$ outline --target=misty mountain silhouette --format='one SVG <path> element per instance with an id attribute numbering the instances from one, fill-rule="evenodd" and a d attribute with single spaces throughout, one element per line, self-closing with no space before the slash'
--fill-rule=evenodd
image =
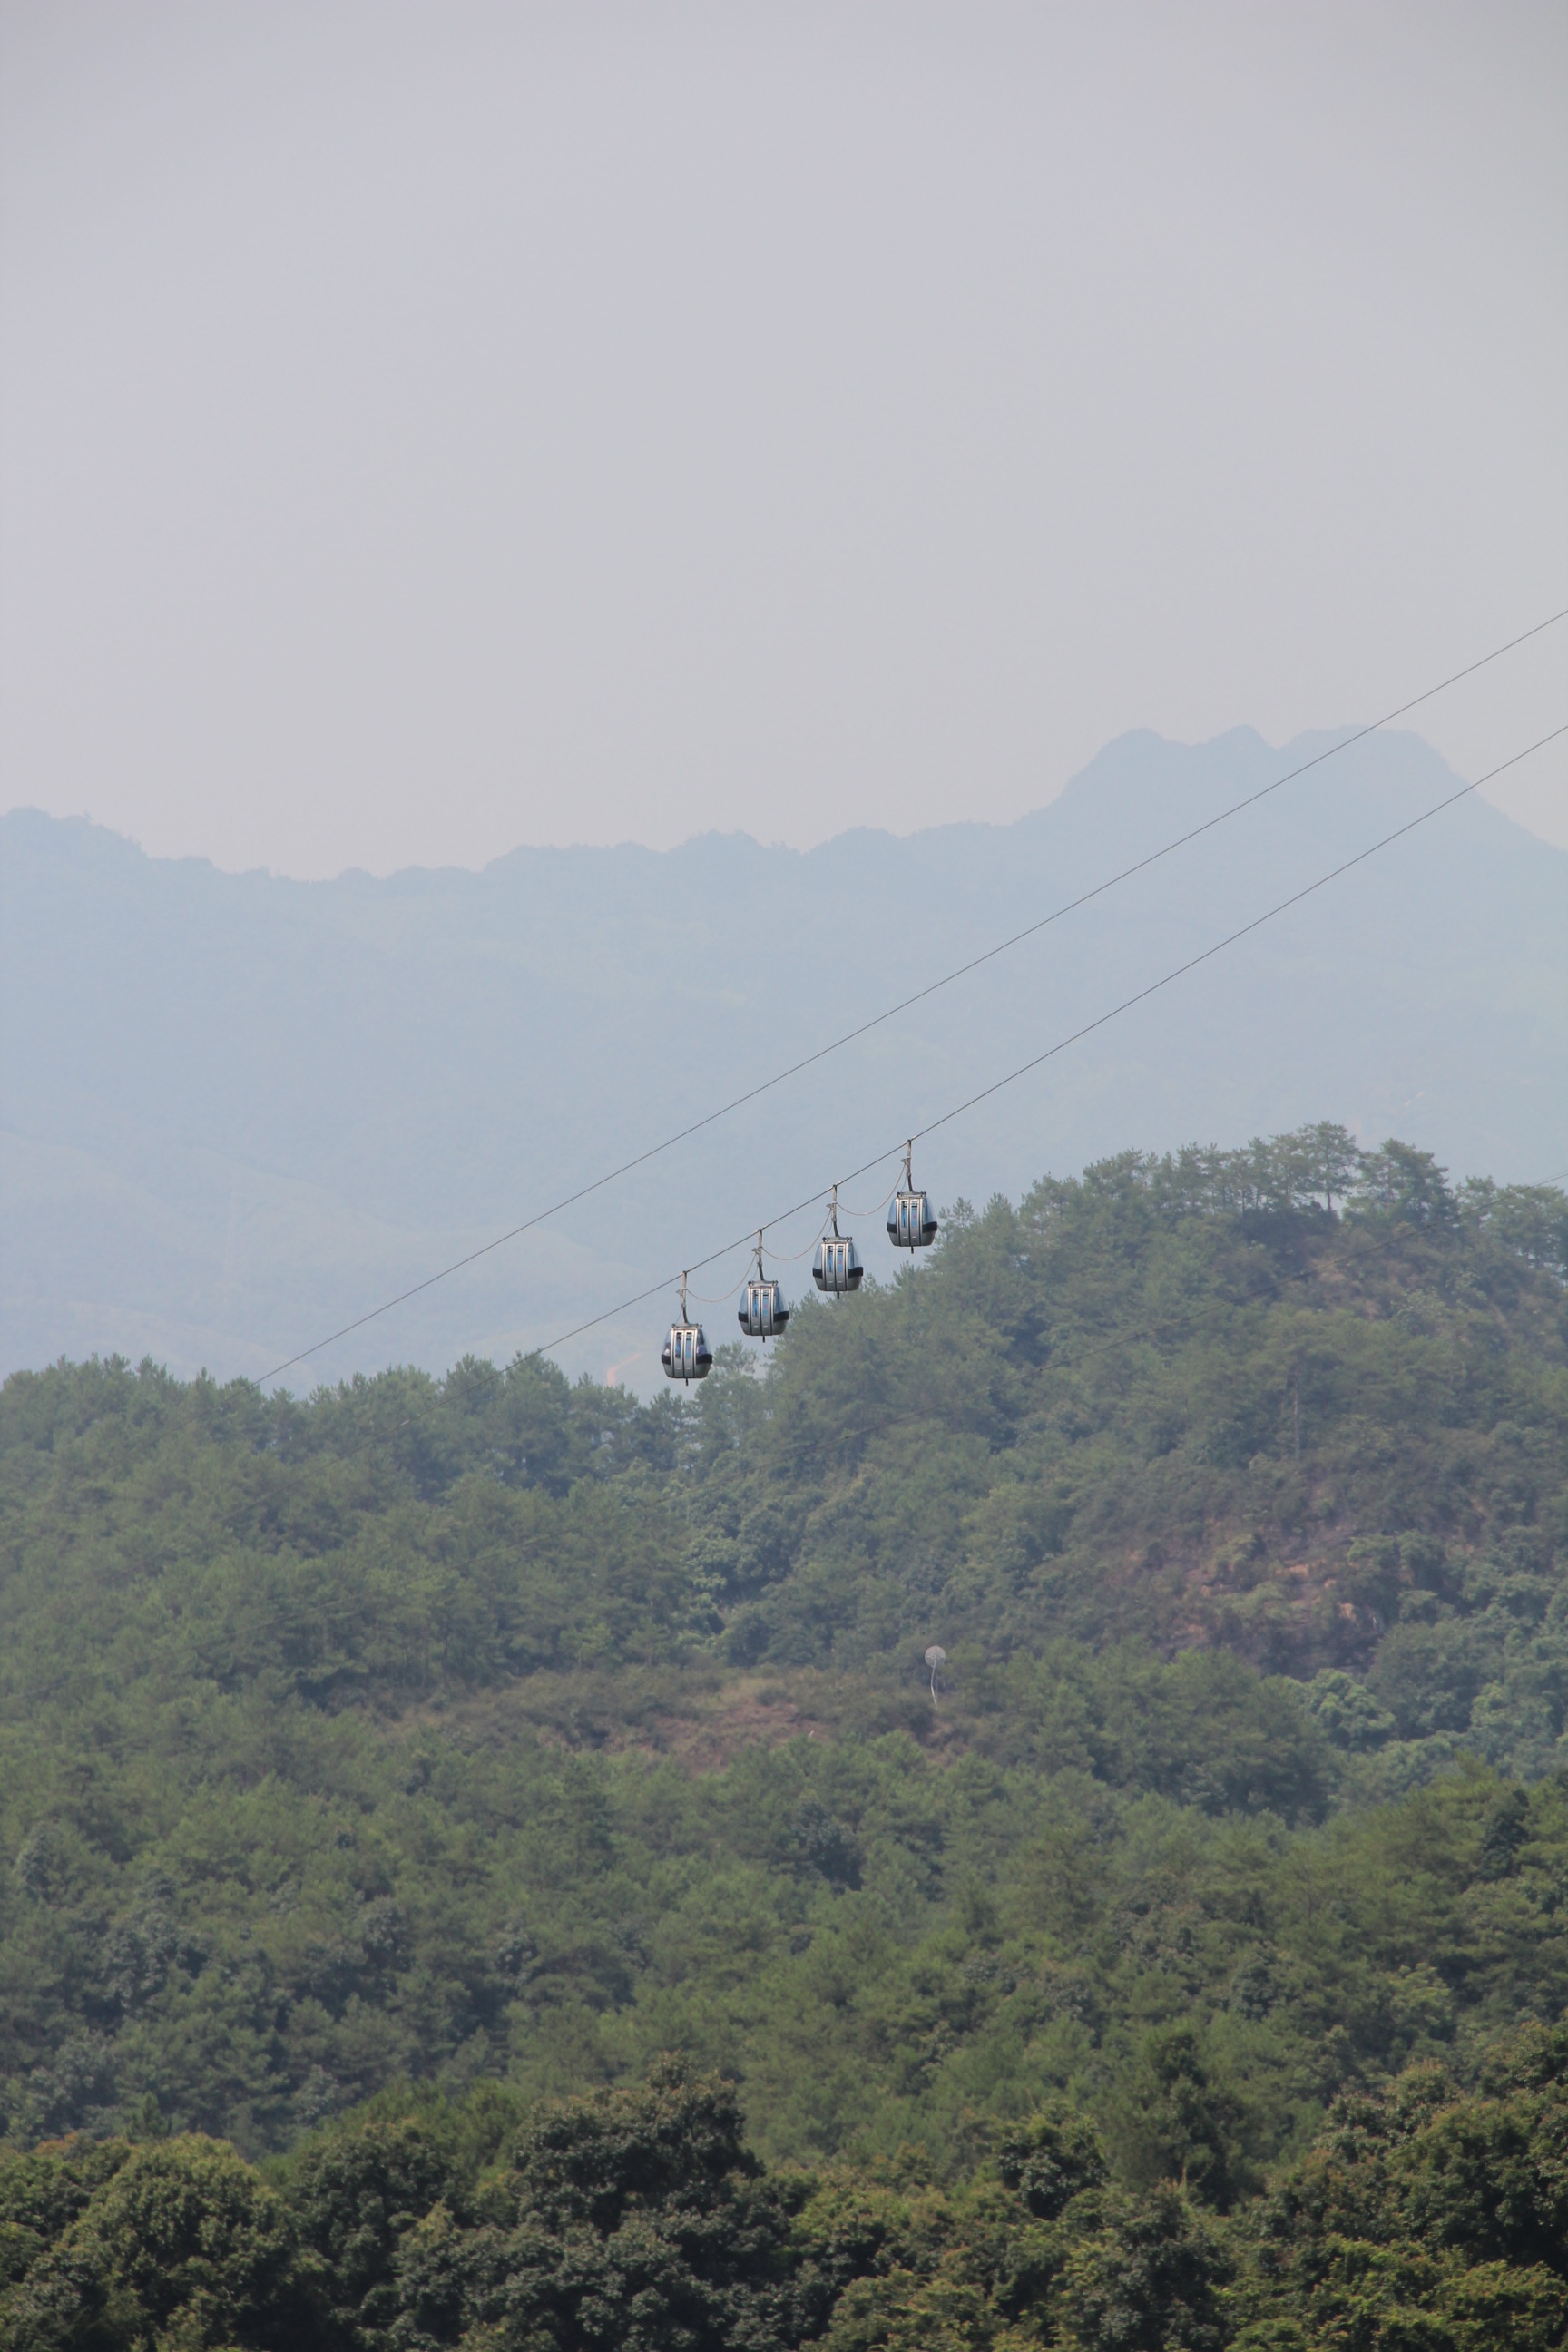
<path id="1" fill-rule="evenodd" d="M 673 850 L 518 850 L 486 867 L 307 883 L 150 857 L 104 829 L 23 811 L 0 821 L 3 929 L 4 1369 L 95 1349 L 252 1374 L 818 1045 L 1311 755 L 1328 735 L 1275 749 L 1245 729 L 1193 748 L 1135 733 L 1110 744 L 1050 805 L 1010 826 L 955 824 L 904 837 L 856 830 L 806 854 L 712 835 Z M 916 1147 L 916 1176 L 943 1202 L 984 1199 L 1127 1147 L 1229 1142 L 1321 1117 L 1432 1148 L 1456 1172 L 1537 1181 L 1568 1165 L 1568 857 L 1471 799 Z M 903 1137 L 1454 789 L 1451 772 L 1414 735 L 1376 736 L 742 1111 L 300 1369 L 294 1387 L 398 1360 L 440 1368 L 468 1349 L 508 1357 L 698 1259 Z M 654 1385 L 665 1303 L 656 1299 L 562 1351 L 566 1365 Z M 809 1216 L 770 1241 L 789 1296 L 805 1286 Z M 854 1223 L 873 1276 L 894 1270 L 878 1215 Z M 893 1181 L 892 1161 L 847 1194 L 862 1210 Z M 741 1254 L 692 1283 L 714 1294 L 744 1272 Z M 704 1309 L 715 1341 L 733 1336 L 732 1306 Z"/>

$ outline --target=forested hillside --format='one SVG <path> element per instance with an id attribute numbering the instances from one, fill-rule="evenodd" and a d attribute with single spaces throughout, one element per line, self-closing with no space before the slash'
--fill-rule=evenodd
<path id="1" fill-rule="evenodd" d="M 956 2344 L 1556 2345 L 1564 2335 L 1563 2015 L 1568 2001 L 1568 1204 L 1560 1192 L 1450 1184 L 1425 1155 L 1318 1129 L 1241 1153 L 1123 1158 L 951 1221 L 931 1262 L 837 1307 L 803 1300 L 764 1371 L 730 1349 L 704 1389 L 646 1404 L 529 1360 L 353 1382 L 300 1402 L 97 1361 L 14 1377 L 0 1393 L 0 2132 L 20 2152 L 0 2169 L 0 2344 Z M 949 1657 L 933 1700 L 923 1653 Z"/>

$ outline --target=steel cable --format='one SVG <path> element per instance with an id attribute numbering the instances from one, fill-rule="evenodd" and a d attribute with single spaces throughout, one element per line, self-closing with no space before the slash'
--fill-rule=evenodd
<path id="1" fill-rule="evenodd" d="M 928 1137 L 1205 963 L 1464 799 L 1568 731 L 1568 721 L 1440 801 L 1210 946 L 914 1131 L 913 1142 Z M 672 1276 L 548 1341 L 541 1352 L 547 1353 L 668 1289 L 678 1277 Z M 789 1221 L 823 1200 L 830 1188 L 826 1184 L 761 1226 L 763 1233 Z M 836 1181 L 846 1184 L 892 1158 L 902 1159 L 907 1144 L 903 1140 L 880 1151 Z M 705 1258 L 689 1262 L 688 1268 L 711 1264 L 742 1245 L 750 1247 L 756 1225 L 744 1236 L 722 1245 Z"/>
<path id="2" fill-rule="evenodd" d="M 1530 628 L 1273 781 L 1000 942 L 779 1072 L 378 1305 L 257 1377 L 259 1387 L 418 1296 L 701 1131 L 1081 908 L 1403 717 L 1568 617 L 1568 605 Z"/>

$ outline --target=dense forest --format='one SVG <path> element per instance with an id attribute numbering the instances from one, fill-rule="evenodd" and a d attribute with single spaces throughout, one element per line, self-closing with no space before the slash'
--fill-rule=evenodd
<path id="1" fill-rule="evenodd" d="M 803 1299 L 765 1368 L 730 1347 L 702 1389 L 643 1403 L 531 1359 L 353 1381 L 301 1401 L 99 1360 L 14 1377 L 0 1392 L 0 2346 L 1138 2346 L 1550 2347 L 1568 2339 L 1568 1200 L 1552 1189 L 1460 1185 L 1408 1146 L 1365 1154 L 1327 1126 L 1236 1152 L 1124 1157 L 979 1213 L 957 1203 L 931 1261 L 837 1307 Z"/>

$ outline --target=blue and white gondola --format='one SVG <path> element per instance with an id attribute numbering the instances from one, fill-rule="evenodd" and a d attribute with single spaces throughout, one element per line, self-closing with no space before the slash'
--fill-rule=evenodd
<path id="1" fill-rule="evenodd" d="M 837 1219 L 837 1185 L 833 1187 L 831 1211 L 832 1233 L 825 1233 L 816 1244 L 813 1265 L 813 1278 L 820 1292 L 838 1297 L 850 1294 L 859 1288 L 865 1273 L 853 1238 L 839 1236 Z"/>
<path id="2" fill-rule="evenodd" d="M 781 1336 L 787 1323 L 790 1311 L 784 1302 L 781 1285 L 766 1277 L 763 1267 L 762 1235 L 759 1232 L 756 1247 L 754 1274 L 748 1278 L 736 1318 L 746 1336 L 759 1339 L 765 1344 L 768 1338 Z"/>
<path id="3" fill-rule="evenodd" d="M 701 1326 L 688 1319 L 686 1278 L 683 1275 L 680 1286 L 680 1319 L 672 1325 L 659 1358 L 667 1378 L 688 1382 L 706 1378 L 712 1366 L 713 1356 Z"/>
<path id="4" fill-rule="evenodd" d="M 895 1247 L 916 1249 L 930 1246 L 938 1234 L 938 1222 L 928 1193 L 913 1186 L 911 1163 L 912 1139 L 903 1159 L 903 1181 L 893 1193 L 887 1219 L 887 1235 Z"/>

